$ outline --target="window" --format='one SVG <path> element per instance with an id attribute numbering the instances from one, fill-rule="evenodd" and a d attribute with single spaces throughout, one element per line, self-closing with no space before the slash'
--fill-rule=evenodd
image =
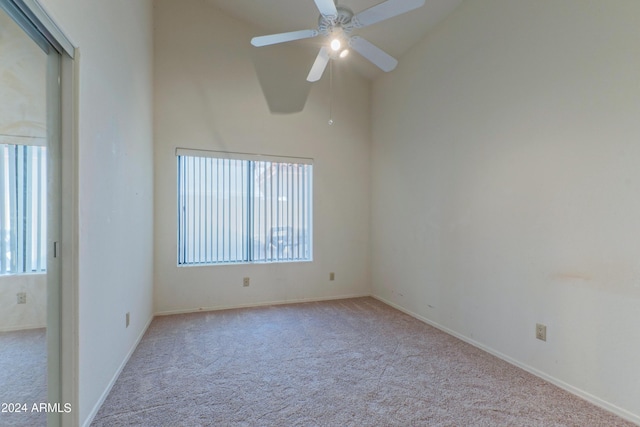
<path id="1" fill-rule="evenodd" d="M 1 190 L 0 205 L 0 274 L 36 273 L 46 271 L 46 197 L 47 193 L 46 166 L 46 147 L 0 144 L 0 186 Z"/>
<path id="2" fill-rule="evenodd" d="M 308 159 L 286 158 L 188 150 L 178 149 L 177 154 L 178 168 L 178 265 L 185 265 L 306 261 L 312 260 L 312 161 Z"/>

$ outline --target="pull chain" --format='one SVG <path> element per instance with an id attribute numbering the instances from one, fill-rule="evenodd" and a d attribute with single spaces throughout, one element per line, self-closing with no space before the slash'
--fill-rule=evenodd
<path id="1" fill-rule="evenodd" d="M 332 78 L 333 60 L 329 60 L 329 74 L 330 90 L 329 109 L 329 117 L 328 124 L 331 126 L 334 122 L 332 118 L 332 113 L 333 83 Z"/>

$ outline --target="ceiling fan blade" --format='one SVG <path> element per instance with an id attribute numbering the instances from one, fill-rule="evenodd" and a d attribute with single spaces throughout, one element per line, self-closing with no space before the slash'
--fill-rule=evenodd
<path id="1" fill-rule="evenodd" d="M 252 38 L 251 43 L 254 46 L 259 47 L 292 41 L 309 38 L 315 37 L 319 34 L 317 30 L 302 30 L 298 31 L 269 35 L 261 36 Z"/>
<path id="2" fill-rule="evenodd" d="M 352 22 L 356 28 L 360 28 L 374 24 L 379 22 L 405 13 L 418 8 L 425 4 L 425 0 L 388 0 L 384 2 L 363 11 L 357 14 L 352 18 Z"/>
<path id="3" fill-rule="evenodd" d="M 386 72 L 392 71 L 397 65 L 398 61 L 394 58 L 382 50 L 365 39 L 358 36 L 353 36 L 349 41 L 349 46 L 365 58 Z"/>
<path id="4" fill-rule="evenodd" d="M 317 7 L 320 12 L 322 16 L 337 16 L 338 14 L 337 9 L 335 5 L 334 0 L 314 0 Z"/>
<path id="5" fill-rule="evenodd" d="M 309 73 L 307 77 L 307 81 L 312 82 L 318 81 L 322 76 L 325 69 L 329 61 L 330 57 L 328 48 L 322 47 L 319 52 Z"/>

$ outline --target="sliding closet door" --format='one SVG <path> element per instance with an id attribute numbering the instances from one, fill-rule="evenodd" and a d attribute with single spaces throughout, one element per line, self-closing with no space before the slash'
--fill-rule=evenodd
<path id="1" fill-rule="evenodd" d="M 60 409 L 65 409 L 60 390 L 60 354 L 61 350 L 60 305 L 60 231 L 61 205 L 60 166 L 61 162 L 60 137 L 60 55 L 11 1 L 0 0 L 0 368 L 0 400 L 3 404 L 0 425 L 26 426 L 43 425 L 60 426 Z"/>

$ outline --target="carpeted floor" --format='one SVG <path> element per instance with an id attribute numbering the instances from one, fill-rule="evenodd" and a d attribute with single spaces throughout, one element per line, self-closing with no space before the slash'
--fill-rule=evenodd
<path id="1" fill-rule="evenodd" d="M 532 375 L 371 298 L 354 299 L 159 317 L 154 320 L 93 422 L 92 426 L 458 426 L 629 426 L 633 425 Z"/>
<path id="2" fill-rule="evenodd" d="M 31 412 L 33 403 L 47 402 L 46 375 L 47 375 L 46 328 L 11 332 L 0 332 L 0 404 L 22 404 L 26 404 L 27 412 L 2 412 L 1 409 L 12 410 L 8 406 L 0 409 L 0 426 L 20 426 L 31 427 L 46 426 L 46 414 L 42 412 Z"/>

